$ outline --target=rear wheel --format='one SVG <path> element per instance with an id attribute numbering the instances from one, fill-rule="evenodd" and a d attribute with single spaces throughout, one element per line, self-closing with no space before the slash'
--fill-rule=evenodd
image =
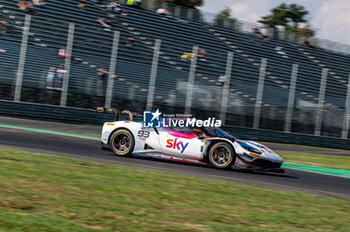
<path id="1" fill-rule="evenodd" d="M 224 169 L 225 168 L 230 168 L 233 164 L 235 162 L 236 156 L 232 147 L 229 143 L 225 142 L 218 142 L 211 147 L 208 155 L 210 163 L 216 168 Z"/>
<path id="2" fill-rule="evenodd" d="M 131 156 L 132 153 L 134 148 L 135 142 L 134 138 L 132 134 L 129 130 L 125 129 L 119 129 L 114 132 L 113 133 L 110 138 L 110 147 L 114 154 L 118 155 L 119 156 Z"/>

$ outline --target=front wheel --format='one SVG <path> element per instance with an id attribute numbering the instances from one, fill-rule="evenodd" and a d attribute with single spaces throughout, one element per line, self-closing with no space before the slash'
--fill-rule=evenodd
<path id="1" fill-rule="evenodd" d="M 134 148 L 135 142 L 134 138 L 132 134 L 129 130 L 125 129 L 119 129 L 114 132 L 113 133 L 110 138 L 110 147 L 114 154 L 118 155 L 119 156 L 131 156 L 132 153 Z"/>
<path id="2" fill-rule="evenodd" d="M 234 151 L 232 147 L 229 143 L 225 142 L 218 142 L 211 147 L 208 154 L 211 165 L 215 167 L 216 168 L 224 169 L 225 168 L 230 168 L 233 164 L 235 162 L 236 156 Z"/>

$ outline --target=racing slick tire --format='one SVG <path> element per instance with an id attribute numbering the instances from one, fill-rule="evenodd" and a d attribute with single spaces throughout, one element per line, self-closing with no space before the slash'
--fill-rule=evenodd
<path id="1" fill-rule="evenodd" d="M 234 163 L 236 159 L 236 155 L 233 148 L 232 147 L 229 143 L 225 142 L 218 142 L 211 147 L 208 154 L 209 161 L 212 166 L 216 168 L 223 169 L 227 169 L 231 167 Z"/>
<path id="2" fill-rule="evenodd" d="M 112 133 L 111 137 L 109 142 L 110 148 L 115 155 L 122 156 L 131 156 L 135 145 L 135 141 L 134 137 L 130 131 L 126 129 L 122 128 L 123 129 L 118 129 Z"/>

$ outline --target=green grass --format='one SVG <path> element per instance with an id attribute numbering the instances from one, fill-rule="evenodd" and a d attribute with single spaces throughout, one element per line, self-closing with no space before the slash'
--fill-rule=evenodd
<path id="1" fill-rule="evenodd" d="M 103 164 L 34 154 L 11 149 L 0 148 L 0 231 L 67 231 L 71 232 L 88 231 L 273 231 L 349 231 L 350 225 L 349 215 L 350 209 L 349 201 L 328 197 L 264 189 L 214 180 L 133 168 L 109 164 Z"/>
<path id="2" fill-rule="evenodd" d="M 307 148 L 321 150 L 330 150 L 338 152 L 350 153 L 350 150 L 343 149 L 331 148 L 315 146 L 308 145 L 292 144 L 283 143 L 267 142 L 260 142 L 268 146 L 271 144 L 287 146 L 296 147 Z"/>
<path id="3" fill-rule="evenodd" d="M 298 152 L 280 151 L 276 151 L 276 153 L 280 155 L 284 160 L 284 162 L 302 164 L 322 167 L 331 168 L 337 169 L 350 170 L 350 157 L 348 156 L 328 155 L 318 154 L 302 153 Z"/>

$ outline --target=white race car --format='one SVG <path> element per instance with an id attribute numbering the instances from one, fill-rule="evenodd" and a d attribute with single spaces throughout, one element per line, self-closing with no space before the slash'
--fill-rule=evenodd
<path id="1" fill-rule="evenodd" d="M 284 160 L 269 148 L 255 141 L 245 141 L 239 140 L 221 129 L 213 127 L 202 127 L 198 128 L 182 127 L 173 127 L 145 128 L 143 122 L 134 122 L 132 115 L 129 111 L 122 111 L 129 115 L 129 120 L 119 120 L 120 115 L 118 110 L 111 108 L 116 114 L 116 120 L 113 122 L 106 122 L 103 126 L 101 140 L 101 145 L 103 149 L 111 150 L 115 155 L 122 156 L 128 156 L 137 155 L 153 157 L 163 159 L 172 160 L 195 163 L 210 164 L 216 168 L 228 168 L 235 167 L 241 169 L 268 171 L 283 173 L 285 171 L 280 167 Z M 98 108 L 99 113 L 105 110 L 102 108 Z"/>

